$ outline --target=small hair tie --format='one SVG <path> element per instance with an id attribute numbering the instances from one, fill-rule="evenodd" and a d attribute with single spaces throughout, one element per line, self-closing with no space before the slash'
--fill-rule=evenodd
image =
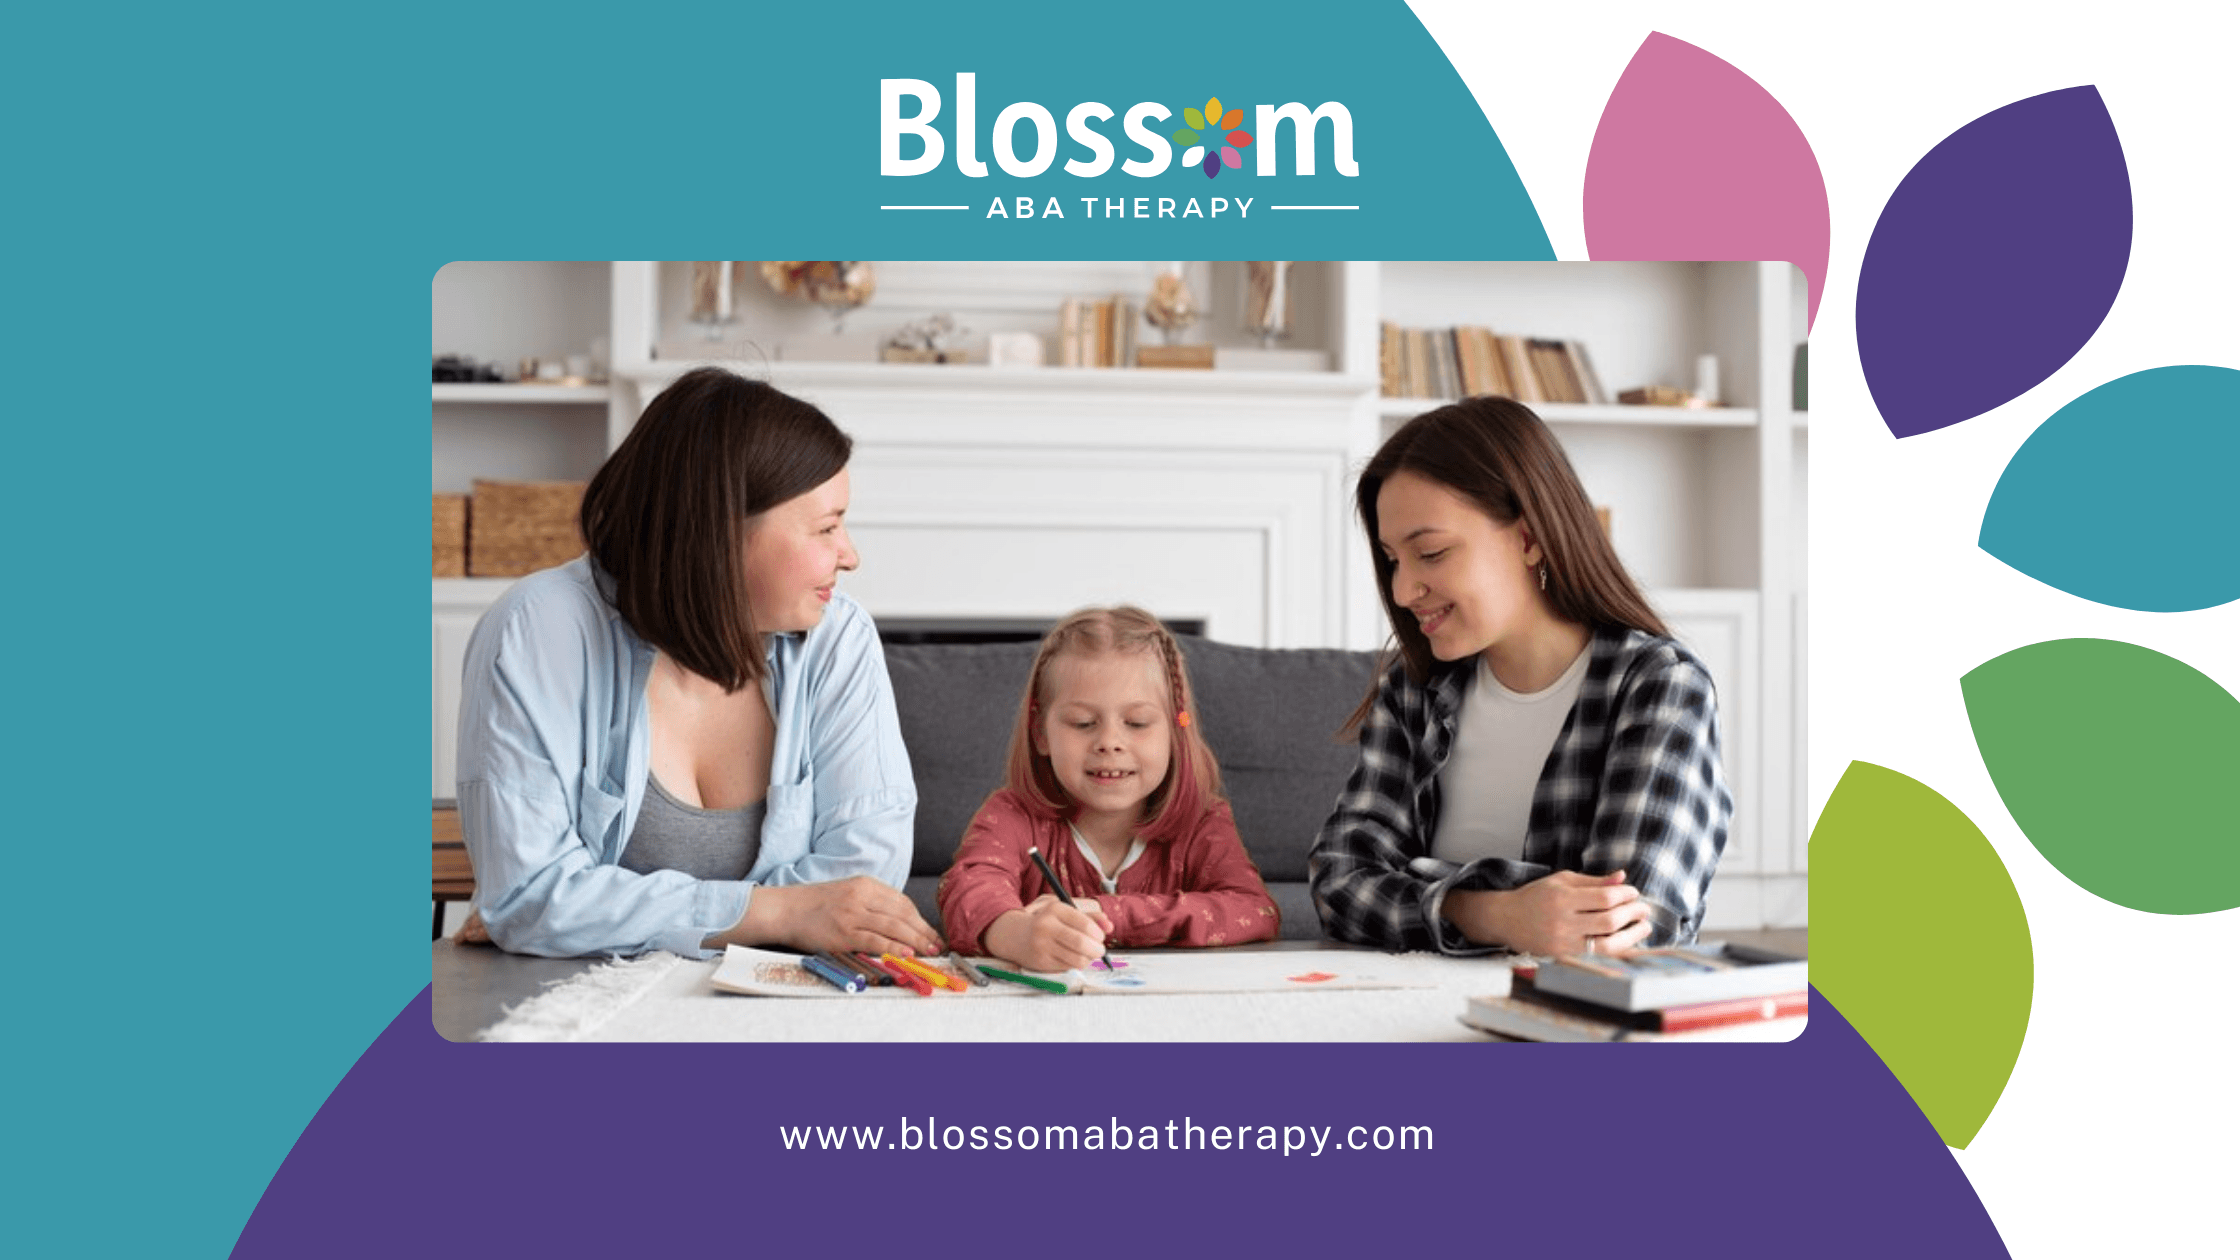
<path id="1" fill-rule="evenodd" d="M 1191 725 L 1191 715 L 1186 711 L 1178 714 L 1176 721 L 1178 726 L 1186 728 Z"/>

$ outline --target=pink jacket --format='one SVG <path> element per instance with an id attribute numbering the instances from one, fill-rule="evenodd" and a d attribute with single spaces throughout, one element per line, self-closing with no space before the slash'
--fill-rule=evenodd
<path id="1" fill-rule="evenodd" d="M 982 936 L 997 918 L 1050 891 L 1027 853 L 1037 846 L 1076 898 L 1094 897 L 1114 926 L 1108 941 L 1118 947 L 1235 945 L 1277 937 L 1280 914 L 1238 836 L 1229 804 L 1221 801 L 1181 837 L 1147 841 L 1146 851 L 1117 878 L 1117 894 L 1102 893 L 1102 876 L 1075 843 L 1067 820 L 1035 818 L 1018 797 L 1005 788 L 992 794 L 973 818 L 936 895 L 950 945 L 963 952 L 983 953 Z"/>

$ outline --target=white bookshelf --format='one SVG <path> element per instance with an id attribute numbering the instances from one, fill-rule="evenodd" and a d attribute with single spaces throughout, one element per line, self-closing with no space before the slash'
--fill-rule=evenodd
<path id="1" fill-rule="evenodd" d="M 1805 921 L 1804 671 L 1807 414 L 1791 408 L 1790 370 L 1805 325 L 1803 277 L 1785 263 L 1302 262 L 1293 267 L 1294 335 L 1282 344 L 1328 366 L 1304 371 L 987 368 L 988 333 L 1035 332 L 1054 362 L 1059 303 L 1118 294 L 1140 304 L 1157 264 L 1131 262 L 877 262 L 879 291 L 835 333 L 826 311 L 769 292 L 752 274 L 734 293 L 735 320 L 712 339 L 687 321 L 685 262 L 451 264 L 434 285 L 436 349 L 496 361 L 579 352 L 605 337 L 612 367 L 607 386 L 439 385 L 433 391 L 435 489 L 463 491 L 475 476 L 586 479 L 655 393 L 692 365 L 718 362 L 819 403 L 856 439 L 854 523 L 866 563 L 849 587 L 877 616 L 1051 616 L 1084 602 L 1126 598 L 1206 621 L 1214 637 L 1273 646 L 1377 647 L 1386 633 L 1352 506 L 1352 478 L 1385 434 L 1441 400 L 1378 396 L 1378 326 L 1484 325 L 1500 333 L 1583 341 L 1607 390 L 1692 383 L 1697 354 L 1719 355 L 1725 406 L 1704 409 L 1541 404 L 1595 502 L 1613 509 L 1613 542 L 1666 618 L 1711 664 L 1721 689 L 1738 823 L 1712 899 L 1712 927 L 1801 926 Z M 505 580 L 436 579 L 436 793 L 447 787 L 458 658 L 474 618 Z M 1202 319 L 1183 339 L 1233 350 L 1258 344 L 1242 330 L 1242 263 L 1188 263 Z M 876 347 L 896 327 L 939 311 L 954 315 L 976 362 L 959 365 L 882 365 Z M 1063 556 L 1083 545 L 1135 557 L 1103 584 L 1074 575 Z"/>

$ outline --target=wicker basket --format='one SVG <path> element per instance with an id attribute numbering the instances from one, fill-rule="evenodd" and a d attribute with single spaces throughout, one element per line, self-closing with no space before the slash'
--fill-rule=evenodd
<path id="1" fill-rule="evenodd" d="M 577 517 L 585 487 L 584 482 L 508 482 L 476 480 L 469 519 L 468 571 L 474 576 L 517 576 L 563 564 L 584 552 Z"/>
<path id="2" fill-rule="evenodd" d="M 467 572 L 468 496 L 461 494 L 434 494 L 433 499 L 433 577 L 463 577 Z"/>

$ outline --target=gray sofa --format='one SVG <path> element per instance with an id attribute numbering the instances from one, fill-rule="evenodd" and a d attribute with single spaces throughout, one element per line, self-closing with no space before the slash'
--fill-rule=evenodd
<path id="1" fill-rule="evenodd" d="M 1242 839 L 1279 906 L 1283 939 L 1318 939 L 1322 932 L 1306 886 L 1308 850 L 1353 767 L 1357 748 L 1334 737 L 1360 699 L 1376 667 L 1374 653 L 1318 649 L 1278 650 L 1239 647 L 1186 636 L 1181 638 L 1206 737 L 1219 762 Z M 919 795 L 911 870 L 906 890 L 929 923 L 940 926 L 934 892 L 974 811 L 1001 782 L 1004 753 L 1036 644 L 888 644 L 886 657 Z"/>

